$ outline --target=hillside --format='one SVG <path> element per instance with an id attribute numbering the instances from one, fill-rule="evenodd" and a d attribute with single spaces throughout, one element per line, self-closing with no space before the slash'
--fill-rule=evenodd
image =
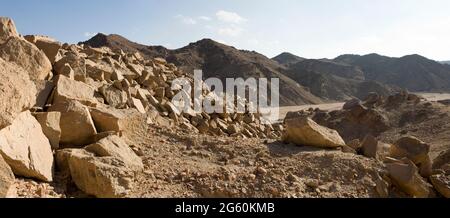
<path id="1" fill-rule="evenodd" d="M 209 39 L 204 39 L 179 49 L 171 50 L 155 46 L 146 46 L 135 43 L 117 35 L 107 35 L 100 34 L 87 41 L 82 43 L 88 45 L 95 47 L 107 46 L 113 49 L 121 49 L 128 52 L 133 52 L 138 51 L 148 58 L 160 57 L 164 58 L 180 67 L 184 72 L 193 73 L 193 69 L 202 69 L 204 78 L 217 77 L 224 81 L 227 78 L 247 78 L 252 77 L 259 78 L 263 77 L 268 78 L 280 78 L 280 105 L 316 104 L 323 102 L 321 98 L 313 95 L 304 87 L 300 86 L 296 82 L 280 73 L 278 70 L 281 66 L 276 62 L 271 60 L 260 54 L 254 52 L 239 50 L 233 47 L 227 46 Z"/>
<path id="2" fill-rule="evenodd" d="M 344 55 L 337 57 L 334 61 L 348 64 L 360 67 L 368 80 L 374 80 L 383 83 L 396 86 L 407 89 L 410 91 L 422 92 L 441 91 L 450 91 L 450 67 L 418 55 L 410 55 L 399 58 L 395 58 L 374 54 L 364 55 L 365 56 L 353 55 Z"/>
<path id="3" fill-rule="evenodd" d="M 391 94 L 391 89 L 383 85 L 370 82 L 364 80 L 364 73 L 357 67 L 341 63 L 336 63 L 330 60 L 310 60 L 288 53 L 284 53 L 272 59 L 255 52 L 240 50 L 214 41 L 210 39 L 204 39 L 175 50 L 170 50 L 160 46 L 146 46 L 132 42 L 120 36 L 100 34 L 87 41 L 79 43 L 97 47 L 105 46 L 114 49 L 121 49 L 128 52 L 134 52 L 138 51 L 148 58 L 162 57 L 175 64 L 188 73 L 196 69 L 202 69 L 205 77 L 216 77 L 221 79 L 241 77 L 245 78 L 254 77 L 280 78 L 280 105 L 285 106 L 307 104 L 313 104 L 325 101 L 340 101 L 355 98 L 364 98 L 369 93 L 375 91 L 381 94 Z"/>

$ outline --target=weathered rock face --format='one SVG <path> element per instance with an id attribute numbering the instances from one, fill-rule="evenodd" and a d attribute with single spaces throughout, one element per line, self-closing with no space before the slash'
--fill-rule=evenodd
<path id="1" fill-rule="evenodd" d="M 284 137 L 284 141 L 289 143 L 293 143 L 299 145 L 311 146 L 322 147 L 329 147 L 329 148 L 345 146 L 345 142 L 336 131 L 319 125 L 309 118 L 305 117 L 300 117 L 296 118 L 285 120 L 287 126 L 286 131 Z"/>
<path id="2" fill-rule="evenodd" d="M 73 180 L 77 186 L 79 188 L 88 194 L 103 198 L 109 198 L 124 197 L 128 194 L 132 187 L 134 174 L 133 170 L 127 167 L 125 163 L 119 159 L 112 157 L 97 157 L 93 154 L 83 149 L 67 149 L 63 150 L 59 150 L 57 156 L 58 166 L 61 168 L 67 167 Z"/>
<path id="3" fill-rule="evenodd" d="M 20 114 L 12 124 L 4 129 L 0 130 L 0 152 L 12 169 L 15 174 L 27 177 L 34 178 L 49 182 L 53 179 L 52 173 L 53 167 L 53 155 L 49 141 L 43 133 L 39 123 L 28 111 Z"/>
<path id="4" fill-rule="evenodd" d="M 48 112 L 44 113 L 35 113 L 34 115 L 37 120 L 40 124 L 42 128 L 43 132 L 49 140 L 50 143 L 53 149 L 58 149 L 61 136 L 61 130 L 60 125 L 61 113 L 59 112 Z"/>
<path id="5" fill-rule="evenodd" d="M 76 101 L 69 100 L 67 101 L 61 101 L 57 104 L 52 105 L 49 109 L 50 112 L 61 112 L 60 124 L 61 132 L 60 145 L 64 147 L 77 146 L 84 146 L 90 143 L 92 139 L 97 133 L 91 115 L 90 115 L 88 107 Z"/>
<path id="6" fill-rule="evenodd" d="M 7 163 L 5 161 L 1 155 L 0 156 L 0 198 L 10 197 L 14 197 L 14 193 L 15 189 L 14 184 L 15 178 L 11 169 Z"/>
<path id="7" fill-rule="evenodd" d="M 10 37 L 19 37 L 19 35 L 16 29 L 14 22 L 9 18 L 4 17 L 0 17 L 0 44 L 1 44 L 5 43 L 8 39 Z"/>
<path id="8" fill-rule="evenodd" d="M 17 115 L 23 111 L 27 110 L 31 108 L 35 105 L 36 99 L 36 87 L 29 78 L 29 77 L 22 69 L 15 66 L 7 62 L 0 58 L 0 129 L 10 125 Z"/>
<path id="9" fill-rule="evenodd" d="M 71 79 L 64 76 L 58 76 L 55 82 L 56 89 L 55 87 L 54 95 L 53 104 L 58 104 L 58 103 L 70 100 L 75 100 L 80 102 L 85 105 L 90 106 L 94 106 L 98 103 L 94 96 L 95 92 L 94 88 L 82 82 L 76 81 Z"/>
<path id="10" fill-rule="evenodd" d="M 14 63 L 18 66 L 22 67 L 30 76 L 31 80 L 36 81 L 44 80 L 50 76 L 52 68 L 52 66 L 46 55 L 34 45 L 30 43 L 24 39 L 16 37 L 11 37 L 4 44 L 0 46 L 0 57 L 7 61 Z"/>
<path id="11" fill-rule="evenodd" d="M 60 43 L 55 40 L 48 37 L 32 35 L 28 36 L 23 37 L 31 43 L 35 44 L 37 48 L 41 49 L 45 54 L 49 60 L 52 64 L 55 63 L 55 62 L 58 57 L 58 53 L 62 46 L 61 43 Z"/>
<path id="12" fill-rule="evenodd" d="M 135 171 L 142 171 L 144 167 L 142 161 L 126 143 L 123 139 L 115 135 L 111 135 L 93 144 L 86 146 L 85 150 L 95 154 L 100 157 L 113 157 L 118 159 L 124 162 L 126 166 Z"/>
<path id="13" fill-rule="evenodd" d="M 387 168 L 389 172 L 390 176 L 396 185 L 402 190 L 408 194 L 414 197 L 422 198 L 433 197 L 434 193 L 430 184 L 429 184 L 419 175 L 417 167 L 409 160 L 405 160 L 404 163 L 391 163 L 387 164 Z"/>

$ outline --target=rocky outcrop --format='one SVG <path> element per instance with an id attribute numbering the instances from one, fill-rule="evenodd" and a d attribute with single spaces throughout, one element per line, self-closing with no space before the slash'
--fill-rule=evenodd
<path id="1" fill-rule="evenodd" d="M 308 117 L 299 117 L 286 120 L 286 129 L 283 138 L 285 142 L 289 143 L 293 143 L 299 145 L 312 146 L 328 148 L 332 148 L 344 146 L 346 145 L 344 141 L 341 137 L 337 131 L 321 126 L 316 123 Z"/>
<path id="2" fill-rule="evenodd" d="M 49 182 L 53 180 L 53 155 L 49 141 L 43 133 L 39 123 L 28 111 L 20 114 L 11 125 L 1 130 L 0 131 L 0 153 L 8 164 L 10 165 L 14 173 L 25 177 L 34 178 Z"/>

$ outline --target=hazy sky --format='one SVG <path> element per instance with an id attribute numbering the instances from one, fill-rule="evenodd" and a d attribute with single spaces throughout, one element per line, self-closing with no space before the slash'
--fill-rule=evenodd
<path id="1" fill-rule="evenodd" d="M 41 34 L 51 36 L 61 41 L 74 43 L 85 40 L 97 32 L 120 34 L 134 41 L 152 45 L 161 45 L 171 48 L 178 48 L 203 38 L 210 38 L 243 49 L 254 50 L 271 57 L 285 51 L 309 58 L 333 58 L 338 55 L 346 53 L 359 54 L 378 53 L 390 56 L 400 56 L 417 53 L 436 60 L 450 60 L 450 1 L 445 0 L 264 0 L 99 0 L 1 0 L 0 16 L 8 16 L 13 18 L 21 34 Z"/>

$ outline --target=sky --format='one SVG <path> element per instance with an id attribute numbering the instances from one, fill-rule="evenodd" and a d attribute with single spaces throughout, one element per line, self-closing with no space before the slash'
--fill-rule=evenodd
<path id="1" fill-rule="evenodd" d="M 48 35 L 62 42 L 75 43 L 86 40 L 99 32 L 107 34 L 119 34 L 135 42 L 150 45 L 162 45 L 172 49 L 179 48 L 204 38 L 209 38 L 240 49 L 253 50 L 272 58 L 283 52 L 289 52 L 307 58 L 333 58 L 342 54 L 362 54 L 377 53 L 389 56 L 398 57 L 410 54 L 419 54 L 435 60 L 450 60 L 450 1 L 446 0 L 278 0 L 123 0 L 1 0 L 0 15 L 13 18 L 20 33 L 24 35 L 31 34 Z"/>

